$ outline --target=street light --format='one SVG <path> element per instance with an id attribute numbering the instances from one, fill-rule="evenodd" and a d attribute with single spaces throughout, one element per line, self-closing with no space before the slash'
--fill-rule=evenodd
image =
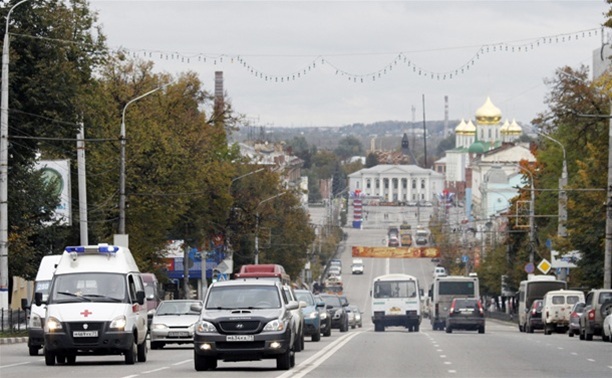
<path id="1" fill-rule="evenodd" d="M 11 7 L 6 17 L 6 21 L 2 55 L 1 84 L 0 121 L 0 309 L 8 309 L 8 120 L 9 70 L 9 31 L 10 17 L 13 10 L 18 6 L 30 0 L 22 0 Z"/>
<path id="2" fill-rule="evenodd" d="M 168 83 L 152 90 L 129 101 L 123 108 L 122 117 L 120 139 L 121 143 L 120 158 L 120 190 L 119 213 L 119 225 L 118 234 L 125 235 L 126 222 L 125 220 L 126 196 L 125 188 L 126 182 L 126 137 L 125 116 L 127 107 L 134 102 L 160 90 L 171 84 L 172 83 Z"/>
<path id="3" fill-rule="evenodd" d="M 257 211 L 256 214 L 256 220 L 255 241 L 255 259 L 254 263 L 257 265 L 259 262 L 259 240 L 258 236 L 259 230 L 259 211 Z M 281 193 L 276 195 L 269 198 L 265 199 L 258 203 L 258 204 L 255 209 L 258 209 L 260 205 L 271 200 L 290 192 L 283 192 Z"/>
<path id="4" fill-rule="evenodd" d="M 542 136 L 558 144 L 562 149 L 563 155 L 562 172 L 561 177 L 559 180 L 558 210 L 558 236 L 563 237 L 567 237 L 567 231 L 565 226 L 567 219 L 567 210 L 566 206 L 567 202 L 567 196 L 565 188 L 568 182 L 567 162 L 566 155 L 566 150 L 563 144 L 557 140 L 548 135 L 543 133 L 537 132 L 537 134 Z"/>

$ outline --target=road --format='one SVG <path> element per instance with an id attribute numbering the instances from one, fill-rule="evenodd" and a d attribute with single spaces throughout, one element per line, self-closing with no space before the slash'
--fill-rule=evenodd
<path id="1" fill-rule="evenodd" d="M 431 281 L 434 263 L 424 259 L 365 259 L 364 275 L 350 275 L 351 245 L 379 245 L 385 236 L 387 223 L 383 213 L 398 214 L 400 209 L 370 209 L 370 216 L 363 229 L 346 229 L 348 239 L 339 254 L 345 268 L 343 276 L 345 291 L 350 302 L 357 305 L 364 311 L 363 328 L 352 329 L 346 333 L 333 332 L 331 337 L 322 337 L 320 342 L 313 342 L 307 337 L 305 350 L 296 354 L 296 367 L 286 372 L 276 370 L 273 360 L 235 363 L 220 362 L 215 372 L 197 373 L 193 366 L 192 346 L 172 346 L 159 350 L 149 350 L 147 362 L 124 366 L 122 356 L 78 357 L 76 365 L 46 366 L 42 356 L 29 356 L 26 344 L 12 344 L 0 345 L 0 377 L 5 378 L 39 377 L 52 378 L 64 378 L 68 376 L 94 378 L 110 377 L 125 378 L 142 377 L 151 378 L 216 376 L 221 377 L 243 377 L 247 375 L 261 377 L 396 377 L 404 376 L 437 377 L 612 377 L 612 343 L 604 343 L 597 336 L 594 341 L 584 341 L 561 334 L 546 336 L 541 332 L 530 334 L 520 333 L 515 324 L 487 319 L 486 334 L 458 330 L 450 334 L 433 330 L 425 318 L 418 333 L 410 333 L 401 328 L 389 328 L 384 332 L 374 332 L 370 317 L 369 293 L 371 281 L 375 276 L 388 273 L 405 273 L 417 276 L 421 281 L 420 286 L 426 289 Z"/>

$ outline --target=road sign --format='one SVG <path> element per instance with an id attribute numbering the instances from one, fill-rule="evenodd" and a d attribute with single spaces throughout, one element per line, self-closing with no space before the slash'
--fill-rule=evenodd
<path id="1" fill-rule="evenodd" d="M 535 268 L 533 263 L 530 263 L 526 264 L 524 269 L 526 273 L 530 274 L 534 272 Z"/>
<path id="2" fill-rule="evenodd" d="M 546 274 L 551 270 L 552 266 L 548 260 L 544 259 L 538 264 L 537 268 L 543 273 Z"/>
<path id="3" fill-rule="evenodd" d="M 462 261 L 463 263 L 467 263 L 469 261 L 469 257 L 467 255 L 463 255 L 462 257 Z"/>

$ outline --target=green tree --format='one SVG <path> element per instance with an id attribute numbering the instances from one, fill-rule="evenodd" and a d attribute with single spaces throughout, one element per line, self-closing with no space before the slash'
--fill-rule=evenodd
<path id="1" fill-rule="evenodd" d="M 364 156 L 364 149 L 362 144 L 359 139 L 354 136 L 349 135 L 341 139 L 338 143 L 338 145 L 334 151 L 340 160 L 345 160 L 351 157 L 356 156 Z"/>
<path id="2" fill-rule="evenodd" d="M 377 155 L 373 153 L 369 153 L 366 157 L 366 161 L 365 166 L 367 168 L 371 168 L 379 164 L 379 161 Z"/>

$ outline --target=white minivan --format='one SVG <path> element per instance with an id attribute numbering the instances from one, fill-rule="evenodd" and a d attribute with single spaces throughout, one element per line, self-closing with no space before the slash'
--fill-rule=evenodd
<path id="1" fill-rule="evenodd" d="M 38 355 L 38 351 L 43 348 L 44 343 L 43 328 L 46 314 L 46 305 L 37 306 L 33 301 L 29 304 L 25 297 L 22 301 L 22 308 L 30 310 L 28 322 L 28 347 L 30 356 L 34 356 Z M 46 301 L 53 276 L 61 255 L 45 255 L 41 260 L 34 284 L 34 293 L 38 292 L 42 293 L 42 300 Z"/>
<path id="2" fill-rule="evenodd" d="M 55 271 L 46 303 L 47 307 L 46 321 L 44 325 L 44 352 L 46 365 L 54 365 L 58 363 L 74 364 L 78 355 L 123 355 L 126 365 L 146 361 L 147 312 L 143 280 L 133 257 L 128 248 L 105 244 L 98 245 L 66 247 Z M 36 305 L 40 306 L 43 302 L 42 292 L 35 292 Z"/>
<path id="3" fill-rule="evenodd" d="M 548 292 L 544 295 L 542 307 L 542 321 L 544 328 L 544 334 L 549 335 L 553 332 L 565 332 L 569 329 L 570 317 L 572 308 L 575 303 L 585 301 L 585 296 L 582 291 L 572 290 L 554 290 Z"/>

